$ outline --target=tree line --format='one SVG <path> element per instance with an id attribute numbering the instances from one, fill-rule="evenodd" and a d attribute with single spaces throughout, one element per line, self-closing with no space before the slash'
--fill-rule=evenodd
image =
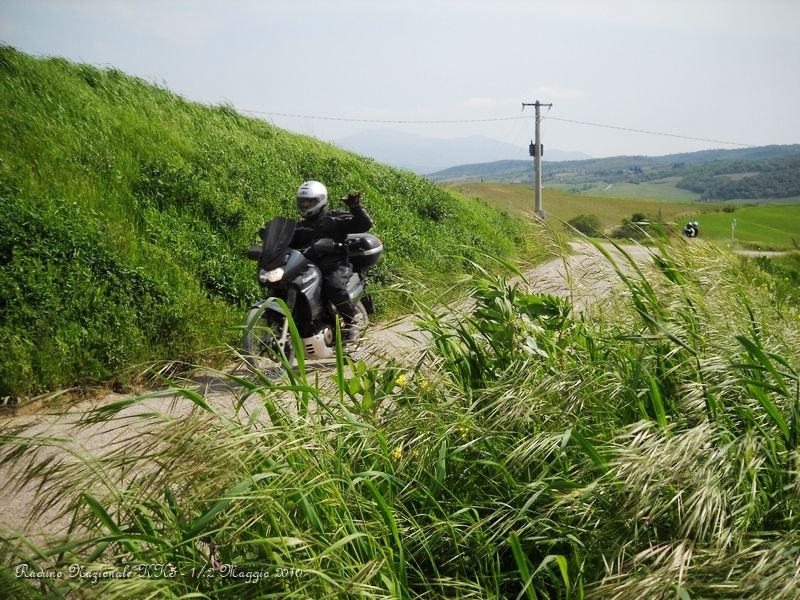
<path id="1" fill-rule="evenodd" d="M 723 161 L 694 165 L 686 168 L 687 171 L 676 186 L 700 194 L 703 200 L 726 200 L 740 198 L 749 198 L 758 199 L 791 197 L 800 195 L 800 154 L 791 156 L 753 161 Z M 737 174 L 745 175 L 740 177 L 730 177 Z"/>

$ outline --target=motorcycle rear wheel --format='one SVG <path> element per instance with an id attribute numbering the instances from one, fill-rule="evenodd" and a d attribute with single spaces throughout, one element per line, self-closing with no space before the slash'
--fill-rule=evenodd
<path id="1" fill-rule="evenodd" d="M 249 366 L 254 369 L 258 369 L 262 358 L 281 365 L 281 350 L 289 365 L 293 364 L 295 354 L 285 317 L 271 310 L 263 310 L 259 308 L 252 308 L 244 322 L 245 330 L 242 341 L 242 348 L 244 357 Z"/>

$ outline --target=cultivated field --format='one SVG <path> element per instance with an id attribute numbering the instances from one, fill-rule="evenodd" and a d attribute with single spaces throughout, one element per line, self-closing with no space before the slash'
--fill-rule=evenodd
<path id="1" fill-rule="evenodd" d="M 549 188 L 561 191 L 570 192 L 578 188 L 580 194 L 591 196 L 671 201 L 693 201 L 699 199 L 700 195 L 691 191 L 679 188 L 674 185 L 681 179 L 678 177 L 671 177 L 658 180 L 636 184 L 625 182 L 610 183 L 606 182 L 599 182 L 586 189 L 582 189 L 579 184 L 558 184 L 548 185 Z"/>
<path id="2" fill-rule="evenodd" d="M 800 240 L 800 203 L 748 204 L 655 200 L 629 197 L 604 197 L 570 193 L 550 188 L 543 188 L 543 206 L 550 220 L 568 221 L 581 214 L 594 214 L 599 218 L 601 226 L 609 232 L 636 213 L 642 214 L 651 219 L 673 222 L 679 226 L 690 220 L 697 220 L 700 224 L 702 238 L 729 244 L 732 238 L 732 221 L 736 218 L 735 245 L 739 247 L 769 249 L 793 249 Z M 468 196 L 478 198 L 497 208 L 518 216 L 534 213 L 534 192 L 532 186 L 500 183 L 460 183 L 449 186 Z"/>

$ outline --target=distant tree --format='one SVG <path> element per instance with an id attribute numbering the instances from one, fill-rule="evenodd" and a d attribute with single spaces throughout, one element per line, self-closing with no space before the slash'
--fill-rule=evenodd
<path id="1" fill-rule="evenodd" d="M 780 198 L 800 195 L 800 153 L 787 156 L 757 160 L 736 160 L 718 161 L 696 165 L 684 170 L 682 179 L 675 186 L 701 194 L 702 200 L 723 200 L 739 198 Z M 729 177 L 736 174 L 747 174 L 747 176 L 735 178 Z"/>
<path id="2" fill-rule="evenodd" d="M 582 214 L 568 221 L 568 224 L 587 236 L 597 236 L 601 234 L 600 226 L 601 226 L 599 218 L 593 214 Z"/>
<path id="3" fill-rule="evenodd" d="M 616 229 L 611 233 L 611 237 L 622 239 L 634 239 L 638 240 L 646 238 L 649 230 L 649 220 L 644 214 L 638 213 L 634 213 L 630 219 L 623 219 L 621 226 Z"/>

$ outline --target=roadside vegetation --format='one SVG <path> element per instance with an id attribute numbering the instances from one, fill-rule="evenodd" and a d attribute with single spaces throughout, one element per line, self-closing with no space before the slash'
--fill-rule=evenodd
<path id="1" fill-rule="evenodd" d="M 235 326 L 258 293 L 252 264 L 244 258 L 244 250 L 257 240 L 256 231 L 274 215 L 295 215 L 294 194 L 302 180 L 317 179 L 328 185 L 333 205 L 351 190 L 361 190 L 386 248 L 385 259 L 375 271 L 373 290 L 416 279 L 441 292 L 468 263 L 453 257 L 457 253 L 481 262 L 483 255 L 532 256 L 526 225 L 484 205 L 442 189 L 407 172 L 396 171 L 310 138 L 291 134 L 265 122 L 240 115 L 229 106 L 211 107 L 188 102 L 169 91 L 111 69 L 99 69 L 58 59 L 35 59 L 4 45 L 0 49 L 0 249 L 0 396 L 28 396 L 45 391 L 112 380 L 122 383 L 154 362 L 217 359 L 238 339 Z M 379 292 L 375 306 L 384 314 L 408 305 L 406 296 Z"/>
<path id="2" fill-rule="evenodd" d="M 69 539 L 39 547 L 7 534 L 3 547 L 8 580 L 34 597 L 107 598 L 154 597 L 343 598 L 703 598 L 794 599 L 800 586 L 800 464 L 800 316 L 797 303 L 773 295 L 774 277 L 746 261 L 703 244 L 664 245 L 651 268 L 618 270 L 622 290 L 581 314 L 565 299 L 535 293 L 479 270 L 472 277 L 470 314 L 418 307 L 419 326 L 430 334 L 428 346 L 416 361 L 349 361 L 340 355 L 330 379 L 300 367 L 282 379 L 236 379 L 241 395 L 222 407 L 189 390 L 174 390 L 197 403 L 196 413 L 186 418 L 149 412 L 134 419 L 121 413 L 137 399 L 102 407 L 84 418 L 142 431 L 98 460 L 80 458 L 67 470 L 47 457 L 51 439 L 18 431 L 4 439 L 4 456 L 32 460 L 24 479 L 50 481 L 40 507 L 51 498 L 67 499 L 73 525 Z M 46 573 L 80 563 L 89 572 L 134 573 L 127 579 L 12 580 L 10 568 L 23 562 Z M 170 576 L 141 576 L 140 565 L 166 565 Z"/>

